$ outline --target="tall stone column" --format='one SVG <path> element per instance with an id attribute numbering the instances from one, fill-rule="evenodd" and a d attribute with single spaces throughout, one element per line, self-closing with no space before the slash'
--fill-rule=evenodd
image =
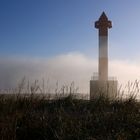
<path id="1" fill-rule="evenodd" d="M 107 81 L 108 79 L 108 28 L 111 28 L 112 26 L 111 21 L 109 21 L 107 17 L 104 12 L 103 12 L 98 21 L 95 22 L 95 28 L 99 29 L 99 64 L 98 68 L 99 74 L 99 81 Z"/>
<path id="2" fill-rule="evenodd" d="M 108 76 L 108 29 L 113 27 L 111 21 L 109 21 L 105 13 L 103 12 L 98 21 L 95 22 L 95 29 L 96 27 L 99 31 L 98 35 L 99 37 L 99 53 L 98 74 L 99 72 L 98 78 L 94 76 L 92 80 L 90 80 L 90 99 L 99 98 L 97 97 L 103 96 L 107 97 L 111 99 L 114 99 L 117 93 L 117 79 L 116 81 L 114 77 L 113 79 Z"/>

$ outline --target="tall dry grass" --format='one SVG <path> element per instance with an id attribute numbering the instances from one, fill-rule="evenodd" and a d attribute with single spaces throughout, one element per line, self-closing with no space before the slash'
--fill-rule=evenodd
<path id="1" fill-rule="evenodd" d="M 18 87 L 22 89 L 16 90 L 16 94 L 8 96 L 0 94 L 0 139 L 3 140 L 136 140 L 140 139 L 140 102 L 136 98 L 136 96 L 129 96 L 128 98 L 122 99 L 122 97 L 116 98 L 116 100 L 110 100 L 109 98 L 101 96 L 100 98 L 91 100 L 78 99 L 73 95 L 72 90 L 73 89 L 69 90 L 69 95 L 65 96 L 65 92 L 59 96 L 58 91 L 55 98 L 50 97 L 50 95 L 46 94 L 41 96 L 37 92 L 39 88 L 37 82 L 31 87 L 33 88 L 29 87 L 30 93 L 28 96 L 26 94 L 22 94 L 25 89 L 24 88 L 23 83 Z M 134 93 L 130 95 L 135 95 Z"/>

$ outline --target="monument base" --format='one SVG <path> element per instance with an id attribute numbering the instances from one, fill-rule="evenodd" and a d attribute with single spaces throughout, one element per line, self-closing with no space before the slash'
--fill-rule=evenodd
<path id="1" fill-rule="evenodd" d="M 115 98 L 117 94 L 117 81 L 115 80 L 102 81 L 96 80 L 91 80 L 90 83 L 90 100 L 101 97 L 102 96 L 106 97 L 110 99 L 115 99 Z"/>

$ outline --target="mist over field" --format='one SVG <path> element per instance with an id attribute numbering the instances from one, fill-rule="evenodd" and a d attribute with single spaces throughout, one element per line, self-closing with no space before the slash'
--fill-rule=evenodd
<path id="1" fill-rule="evenodd" d="M 57 81 L 58 82 L 60 89 L 62 85 L 70 85 L 74 80 L 75 86 L 76 87 L 80 88 L 79 89 L 78 91 L 82 93 L 89 93 L 89 82 L 94 72 L 97 72 L 98 64 L 98 60 L 96 59 L 90 58 L 80 53 L 70 53 L 68 54 L 64 54 L 49 58 L 24 58 L 20 57 L 20 58 L 16 57 L 2 58 L 0 60 L 0 88 L 2 89 L 11 88 L 15 88 L 19 84 L 23 77 L 25 77 L 27 82 L 28 81 L 33 82 L 34 80 L 38 80 L 41 82 L 44 78 L 45 86 L 49 87 L 51 92 L 53 92 L 53 91 L 56 86 Z M 140 75 L 140 63 L 128 61 L 118 60 L 110 60 L 109 65 L 109 75 L 112 76 L 116 76 L 120 86 L 122 83 L 123 85 L 127 83 L 127 81 L 135 81 L 137 78 L 139 81 Z"/>

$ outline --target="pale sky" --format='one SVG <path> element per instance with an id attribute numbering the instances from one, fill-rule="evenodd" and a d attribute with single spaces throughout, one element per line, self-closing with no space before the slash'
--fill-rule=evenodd
<path id="1" fill-rule="evenodd" d="M 99 0 L 11 0 L 0 0 L 0 59 L 0 82 L 1 88 L 11 87 L 20 80 L 23 76 L 33 78 L 33 77 L 39 79 L 43 77 L 55 81 L 59 81 L 63 84 L 65 83 L 75 81 L 75 84 L 85 91 L 89 92 L 88 83 L 92 74 L 97 71 L 98 53 L 98 32 L 94 27 L 94 23 L 99 17 L 103 11 L 104 11 L 113 24 L 113 26 L 109 31 L 109 72 L 111 76 L 116 76 L 120 83 L 126 81 L 130 80 L 140 79 L 139 69 L 140 71 L 140 45 L 139 47 L 140 41 L 140 17 L 139 15 L 140 11 L 139 4 L 140 6 L 140 1 L 136 0 L 105 0 L 107 1 Z"/>

